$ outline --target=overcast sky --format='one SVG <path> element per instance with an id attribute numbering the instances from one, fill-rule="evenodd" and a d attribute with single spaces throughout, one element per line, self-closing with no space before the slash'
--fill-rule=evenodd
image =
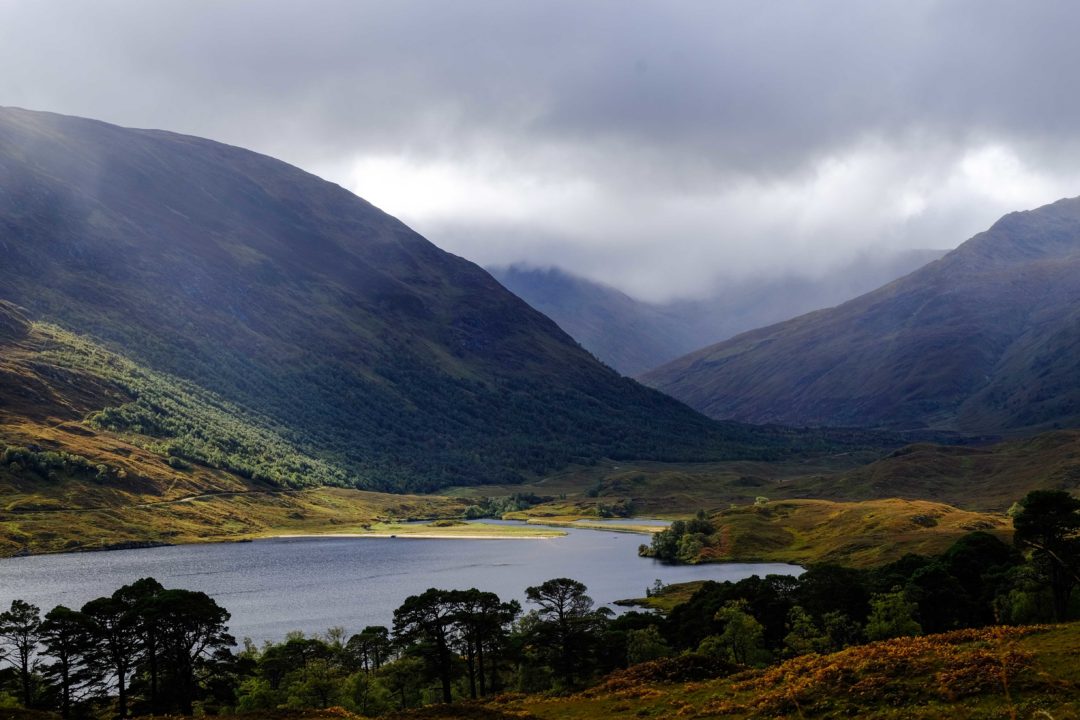
<path id="1" fill-rule="evenodd" d="M 821 272 L 860 253 L 955 246 L 1005 213 L 1080 194 L 1079 4 L 1068 2 L 864 2 L 719 2 L 514 2 L 509 0 L 416 2 L 170 0 L 0 0 L 0 103 L 195 134 L 267 152 L 343 185 L 409 223 L 441 247 L 486 265 L 516 262 L 560 266 L 653 300 L 704 294 L 727 277 Z"/>

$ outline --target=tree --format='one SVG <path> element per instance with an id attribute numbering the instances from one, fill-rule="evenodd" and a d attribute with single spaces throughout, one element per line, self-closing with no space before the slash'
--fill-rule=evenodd
<path id="1" fill-rule="evenodd" d="M 655 625 L 640 629 L 632 629 L 626 632 L 627 663 L 631 665 L 645 662 L 670 655 L 672 651 L 660 634 L 659 630 Z"/>
<path id="2" fill-rule="evenodd" d="M 400 709 L 404 710 L 419 703 L 419 681 L 425 669 L 426 663 L 422 658 L 406 655 L 382 666 L 377 675 L 389 691 L 397 697 Z"/>
<path id="3" fill-rule="evenodd" d="M 391 643 L 388 629 L 383 626 L 367 626 L 360 633 L 352 635 L 345 644 L 345 652 L 348 659 L 354 669 L 360 669 L 367 673 L 378 671 L 382 664 L 389 659 L 391 651 Z"/>
<path id="4" fill-rule="evenodd" d="M 41 621 L 39 608 L 22 600 L 17 599 L 12 601 L 10 609 L 0 614 L 0 640 L 14 652 L 14 663 L 19 674 L 23 705 L 28 708 L 32 707 L 34 698 L 33 687 L 33 673 L 35 668 Z"/>
<path id="5" fill-rule="evenodd" d="M 942 563 L 935 561 L 915 571 L 906 586 L 908 596 L 916 603 L 919 623 L 924 632 L 935 633 L 978 624 L 979 616 L 976 600 L 970 597 L 963 585 L 954 577 Z"/>
<path id="6" fill-rule="evenodd" d="M 792 655 L 799 655 L 825 652 L 829 646 L 829 638 L 817 625 L 809 614 L 801 607 L 796 605 L 789 611 L 787 624 L 788 632 L 784 639 L 785 646 Z"/>
<path id="7" fill-rule="evenodd" d="M 834 611 L 823 614 L 821 620 L 828 643 L 828 650 L 837 651 L 849 646 L 857 644 L 861 641 L 863 634 L 861 626 L 842 611 Z"/>
<path id="8" fill-rule="evenodd" d="M 154 623 L 161 647 L 164 670 L 170 680 L 176 707 L 183 715 L 191 715 L 199 689 L 195 672 L 217 653 L 226 650 L 235 643 L 227 631 L 227 624 L 230 614 L 205 593 L 178 589 L 160 591 L 148 599 L 140 614 Z"/>
<path id="9" fill-rule="evenodd" d="M 89 629 L 94 645 L 94 662 L 107 667 L 116 684 L 117 694 L 117 714 L 120 719 L 128 716 L 128 684 L 141 648 L 139 633 L 139 620 L 133 605 L 119 590 L 111 596 L 95 599 L 85 604 L 81 611 L 87 617 Z"/>
<path id="10" fill-rule="evenodd" d="M 717 612 L 715 619 L 725 625 L 718 642 L 727 650 L 728 659 L 737 664 L 746 665 L 764 653 L 764 626 L 747 611 L 748 603 L 744 600 L 729 601 Z"/>
<path id="11" fill-rule="evenodd" d="M 458 639 L 465 658 L 471 698 L 476 699 L 479 695 L 486 695 L 488 690 L 489 655 L 497 655 L 503 645 L 508 634 L 508 627 L 520 612 L 520 605 L 515 601 L 504 603 L 493 593 L 480 591 L 474 588 L 466 591 L 457 591 L 453 593 L 456 609 L 454 620 Z"/>
<path id="12" fill-rule="evenodd" d="M 831 612 L 840 612 L 856 622 L 864 622 L 869 612 L 869 595 L 865 571 L 828 564 L 811 565 L 799 578 L 796 593 L 796 602 L 812 616 L 820 618 Z"/>
<path id="13" fill-rule="evenodd" d="M 587 587 L 583 584 L 570 578 L 556 578 L 526 589 L 526 597 L 529 602 L 539 606 L 535 628 L 535 639 L 548 656 L 553 670 L 567 686 L 573 686 L 577 680 L 589 671 L 594 653 L 594 642 L 600 626 L 606 621 L 608 610 L 594 611 L 592 598 L 587 595 Z"/>
<path id="14" fill-rule="evenodd" d="M 452 703 L 453 658 L 451 652 L 451 636 L 457 613 L 455 592 L 432 588 L 417 596 L 409 596 L 399 608 L 394 611 L 394 638 L 403 647 L 414 646 L 440 681 L 443 702 Z"/>
<path id="15" fill-rule="evenodd" d="M 1021 511 L 1014 516 L 1014 543 L 1019 547 L 1030 551 L 1034 564 L 1046 578 L 1053 595 L 1055 617 L 1059 622 L 1066 620 L 1070 598 L 1073 590 L 1080 581 L 1080 500 L 1063 491 L 1039 490 L 1029 493 L 1021 502 Z"/>
<path id="16" fill-rule="evenodd" d="M 133 613 L 140 646 L 140 658 L 149 686 L 149 709 L 152 714 L 157 714 L 162 710 L 160 698 L 160 630 L 155 618 L 149 609 L 152 599 L 165 588 L 153 578 L 147 577 L 121 587 L 114 593 L 114 597 Z"/>
<path id="17" fill-rule="evenodd" d="M 58 605 L 46 614 L 40 628 L 40 641 L 44 654 L 55 661 L 45 667 L 45 676 L 56 683 L 59 689 L 61 714 L 64 719 L 71 717 L 73 705 L 81 698 L 81 691 L 97 684 L 102 676 L 94 662 L 88 662 L 91 646 L 90 619 L 85 614 Z"/>
<path id="18" fill-rule="evenodd" d="M 917 606 L 908 600 L 901 590 L 897 589 L 892 592 L 873 595 L 871 599 L 871 610 L 865 629 L 866 637 L 872 641 L 904 636 L 913 636 L 922 633 L 922 628 L 913 617 Z"/>
<path id="19" fill-rule="evenodd" d="M 388 688 L 372 674 L 367 672 L 357 672 L 348 677 L 345 683 L 344 693 L 350 708 L 361 715 L 368 716 L 381 715 L 390 709 L 389 698 L 390 693 Z"/>

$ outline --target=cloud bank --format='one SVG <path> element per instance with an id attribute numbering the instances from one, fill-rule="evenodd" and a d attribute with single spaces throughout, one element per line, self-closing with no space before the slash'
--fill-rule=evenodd
<path id="1" fill-rule="evenodd" d="M 733 2 L 413 2 L 374 3 L 332 0 L 295 3 L 242 0 L 78 1 L 0 0 L 0 103 L 88 116 L 130 126 L 158 127 L 205 136 L 272 154 L 341 184 L 409 223 L 444 248 L 484 264 L 519 262 L 558 265 L 652 300 L 703 295 L 727 278 L 820 273 L 861 253 L 956 245 L 1005 213 L 1080 194 L 1080 99 L 1071 77 L 1080 63 L 1079 6 L 1066 2 L 1012 3 L 992 0 L 783 3 L 757 0 Z"/>

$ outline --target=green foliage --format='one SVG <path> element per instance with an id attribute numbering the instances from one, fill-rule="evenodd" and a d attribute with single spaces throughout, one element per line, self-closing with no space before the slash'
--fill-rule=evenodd
<path id="1" fill-rule="evenodd" d="M 909 601 L 903 591 L 898 591 L 873 595 L 871 599 L 871 611 L 866 623 L 865 632 L 869 640 L 882 640 L 898 637 L 920 635 L 923 629 L 914 617 L 917 607 L 915 603 Z"/>
<path id="2" fill-rule="evenodd" d="M 627 662 L 632 665 L 665 657 L 671 654 L 671 649 L 661 635 L 657 626 L 651 626 L 638 630 L 628 630 L 626 639 L 627 651 Z"/>
<path id="3" fill-rule="evenodd" d="M 1064 621 L 1068 615 L 1070 598 L 1075 587 L 1080 584 L 1080 500 L 1064 491 L 1037 490 L 1028 494 L 1021 502 L 1021 510 L 1013 519 L 1015 529 L 1014 540 L 1016 545 L 1031 552 L 1035 566 L 1046 578 L 1054 599 L 1055 614 L 1058 621 Z"/>
<path id="4" fill-rule="evenodd" d="M 790 611 L 788 617 L 788 625 L 789 631 L 783 641 L 790 655 L 801 655 L 811 653 L 821 653 L 827 651 L 831 645 L 829 636 L 819 628 L 812 618 L 801 606 L 795 605 Z"/>
<path id="5" fill-rule="evenodd" d="M 266 417 L 243 409 L 188 381 L 138 365 L 87 340 L 53 326 L 38 324 L 36 328 L 49 337 L 49 347 L 41 353 L 41 358 L 58 368 L 88 373 L 111 382 L 130 400 L 120 405 L 105 408 L 90 415 L 87 421 L 93 426 L 123 434 L 134 443 L 164 456 L 169 465 L 178 469 L 189 469 L 191 461 L 237 473 L 243 477 L 276 486 L 293 487 L 349 484 L 350 478 L 343 470 L 300 449 L 297 444 L 285 439 L 282 429 Z"/>
<path id="6" fill-rule="evenodd" d="M 605 609 L 596 610 L 584 584 L 569 578 L 556 578 L 526 589 L 526 598 L 529 603 L 539 607 L 527 633 L 539 649 L 539 653 L 562 683 L 564 688 L 572 688 L 591 675 L 596 661 L 600 636 L 599 630 L 605 626 L 609 612 Z"/>
<path id="7" fill-rule="evenodd" d="M 715 533 L 716 529 L 703 510 L 699 510 L 694 519 L 687 521 L 675 520 L 667 529 L 653 534 L 650 545 L 639 547 L 639 555 L 655 558 L 669 563 L 696 564 L 700 559 L 700 554 L 706 543 L 706 539 Z"/>
<path id="8" fill-rule="evenodd" d="M 507 513 L 525 510 L 545 502 L 555 500 L 550 496 L 540 496 L 530 492 L 522 492 L 500 497 L 482 497 L 477 504 L 469 506 L 464 513 L 465 519 L 500 518 Z"/>
<path id="9" fill-rule="evenodd" d="M 0 453 L 0 466 L 5 466 L 11 471 L 17 474 L 32 473 L 43 479 L 54 480 L 64 477 L 75 476 L 86 477 L 101 481 L 117 474 L 119 470 L 101 464 L 97 464 L 82 456 L 68 452 L 46 451 L 18 446 L 5 445 Z"/>
<path id="10" fill-rule="evenodd" d="M 764 626 L 747 611 L 748 605 L 744 599 L 727 603 L 717 611 L 715 618 L 723 626 L 723 630 L 716 640 L 728 660 L 734 663 L 742 665 L 761 662 L 769 656 L 764 646 Z"/>

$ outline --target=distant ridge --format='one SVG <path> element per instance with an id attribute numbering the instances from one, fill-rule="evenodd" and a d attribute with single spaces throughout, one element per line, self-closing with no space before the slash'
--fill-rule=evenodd
<path id="1" fill-rule="evenodd" d="M 940 260 L 884 287 L 840 305 L 747 333 L 687 355 L 644 375 L 643 380 L 715 418 L 819 426 L 876 426 L 900 429 L 929 427 L 973 433 L 1020 432 L 1080 424 L 1080 199 L 1066 199 L 1031 211 L 1011 213 Z"/>
<path id="2" fill-rule="evenodd" d="M 488 268 L 491 273 L 506 287 L 549 317 L 597 357 L 625 375 L 636 376 L 687 353 L 736 334 L 820 308 L 835 305 L 906 274 L 946 254 L 944 250 L 909 250 L 892 253 L 880 253 L 858 257 L 818 278 L 788 277 L 735 280 L 723 284 L 707 299 L 656 304 L 637 300 L 614 288 L 573 275 L 558 268 L 535 268 L 519 265 Z"/>

